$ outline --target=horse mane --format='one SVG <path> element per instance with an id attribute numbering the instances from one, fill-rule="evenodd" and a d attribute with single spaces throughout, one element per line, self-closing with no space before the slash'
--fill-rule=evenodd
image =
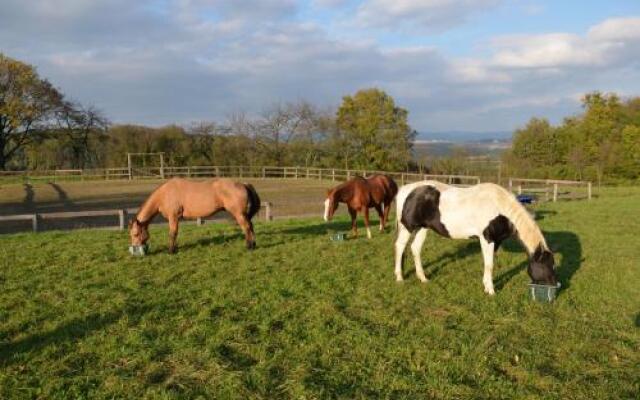
<path id="1" fill-rule="evenodd" d="M 158 211 L 154 211 L 150 212 L 146 209 L 151 207 L 151 203 L 155 198 L 158 192 L 168 181 L 156 187 L 145 200 L 139 208 L 135 218 L 140 224 L 145 224 L 149 222 L 157 215 Z M 143 212 L 150 214 L 143 220 L 139 216 Z"/>
<path id="2" fill-rule="evenodd" d="M 507 217 L 514 226 L 517 232 L 519 238 L 526 248 L 529 255 L 533 254 L 540 245 L 545 250 L 549 250 L 544 237 L 539 227 L 524 206 L 517 200 L 513 194 L 500 186 L 496 185 L 492 185 L 496 190 L 498 203 L 501 213 Z"/>

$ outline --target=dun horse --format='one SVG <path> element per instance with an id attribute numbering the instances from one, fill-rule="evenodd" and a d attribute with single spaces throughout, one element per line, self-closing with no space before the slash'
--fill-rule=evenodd
<path id="1" fill-rule="evenodd" d="M 142 205 L 135 218 L 131 220 L 129 224 L 131 244 L 135 246 L 144 245 L 149 238 L 148 225 L 157 214 L 161 214 L 169 221 L 169 252 L 173 254 L 176 250 L 176 241 L 179 221 L 183 218 L 194 218 L 210 216 L 221 210 L 225 210 L 233 216 L 243 231 L 245 236 L 246 245 L 249 250 L 256 248 L 255 235 L 251 219 L 259 211 L 261 203 L 257 193 L 252 185 L 238 183 L 224 178 L 202 181 L 191 181 L 177 178 L 173 178 L 162 185 L 153 192 Z"/>
<path id="2" fill-rule="evenodd" d="M 485 183 L 466 188 L 460 188 L 433 181 L 423 181 L 401 187 L 397 199 L 397 217 L 398 235 L 395 245 L 395 274 L 398 281 L 403 281 L 402 270 L 403 252 L 413 232 L 417 232 L 411 246 L 417 277 L 423 282 L 427 281 L 424 272 L 420 255 L 428 229 L 432 229 L 440 235 L 454 239 L 464 239 L 475 237 L 479 239 L 484 260 L 483 290 L 490 295 L 495 294 L 492 275 L 494 254 L 504 240 L 513 235 L 517 235 L 530 257 L 528 271 L 533 283 L 556 285 L 557 280 L 554 268 L 554 258 L 539 228 L 527 211 L 510 192 L 495 184 Z"/>
<path id="3" fill-rule="evenodd" d="M 388 218 L 391 203 L 398 191 L 397 185 L 389 176 L 379 174 L 364 178 L 358 176 L 334 188 L 329 190 L 325 203 L 325 208 L 324 217 L 325 221 L 331 220 L 340 202 L 346 203 L 352 220 L 352 231 L 356 237 L 357 233 L 356 217 L 358 212 L 363 212 L 365 224 L 367 232 L 367 237 L 371 239 L 371 232 L 369 226 L 369 208 L 372 207 L 376 209 L 380 219 L 380 231 L 383 231 Z"/>

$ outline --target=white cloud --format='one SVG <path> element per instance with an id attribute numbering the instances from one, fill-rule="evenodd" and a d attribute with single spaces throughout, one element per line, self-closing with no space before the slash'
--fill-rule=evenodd
<path id="1" fill-rule="evenodd" d="M 501 0 L 396 0 L 392 1 L 384 0 L 368 0 L 358 7 L 356 19 L 361 25 L 372 27 L 380 27 L 392 30 L 406 31 L 413 29 L 428 31 L 439 31 L 461 23 L 474 14 L 494 7 L 499 4 Z"/>
<path id="2" fill-rule="evenodd" d="M 492 60 L 496 66 L 518 68 L 556 68 L 578 66 L 589 68 L 612 65 L 638 56 L 640 48 L 640 18 L 613 18 L 604 21 L 590 28 L 587 34 L 583 36 L 565 33 L 556 33 L 532 35 L 504 36 L 493 40 L 493 46 L 496 51 Z"/>
<path id="3" fill-rule="evenodd" d="M 499 37 L 491 41 L 483 56 L 449 56 L 438 47 L 421 45 L 418 39 L 410 46 L 395 43 L 393 47 L 379 44 L 373 34 L 359 40 L 332 37 L 326 25 L 296 17 L 300 5 L 287 0 L 265 2 L 245 12 L 248 3 L 217 0 L 195 0 L 141 1 L 132 6 L 125 0 L 95 1 L 63 0 L 56 15 L 44 0 L 32 0 L 33 7 L 24 7 L 22 0 L 6 0 L 0 19 L 0 51 L 38 66 L 40 73 L 77 100 L 100 107 L 113 121 L 157 124 L 198 120 L 222 120 L 228 112 L 239 109 L 256 114 L 272 102 L 305 98 L 322 106 L 338 104 L 343 96 L 364 87 L 377 86 L 389 92 L 409 112 L 412 125 L 420 130 L 508 130 L 536 114 L 557 119 L 575 110 L 577 94 L 597 89 L 630 92 L 640 91 L 640 45 L 639 18 L 606 19 L 582 34 L 558 33 Z M 437 14 L 450 24 L 497 3 L 493 1 L 402 1 L 396 5 L 373 1 L 362 6 L 381 7 L 390 15 L 385 28 L 401 20 L 403 24 L 423 24 Z M 454 3 L 461 14 L 450 18 L 439 10 L 455 10 Z"/>

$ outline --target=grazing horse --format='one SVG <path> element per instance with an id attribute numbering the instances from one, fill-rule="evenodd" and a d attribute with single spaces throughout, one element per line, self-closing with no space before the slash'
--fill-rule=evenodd
<path id="1" fill-rule="evenodd" d="M 146 200 L 140 208 L 135 218 L 130 221 L 129 225 L 131 244 L 135 246 L 144 245 L 149 238 L 148 225 L 157 214 L 161 214 L 169 221 L 169 253 L 175 253 L 179 221 L 183 218 L 190 218 L 207 217 L 221 210 L 225 210 L 233 216 L 245 234 L 246 247 L 250 250 L 256 248 L 255 235 L 251 219 L 259 211 L 261 203 L 257 193 L 252 185 L 239 183 L 224 178 L 201 181 L 192 181 L 176 178 L 169 180 L 156 189 Z"/>
<path id="2" fill-rule="evenodd" d="M 363 212 L 365 224 L 367 232 L 367 237 L 371 239 L 371 232 L 369 226 L 369 208 L 375 208 L 380 218 L 380 231 L 383 231 L 388 218 L 390 209 L 390 205 L 398 191 L 397 185 L 392 178 L 386 175 L 377 174 L 366 178 L 358 176 L 329 190 L 325 203 L 324 219 L 327 221 L 331 220 L 340 202 L 346 203 L 352 222 L 352 230 L 355 236 L 357 236 L 357 231 L 356 218 L 358 211 Z"/>
<path id="3" fill-rule="evenodd" d="M 397 219 L 398 235 L 395 244 L 395 273 L 397 281 L 403 281 L 402 270 L 403 253 L 412 233 L 417 232 L 411 246 L 417 277 L 423 282 L 427 282 L 423 268 L 420 255 L 427 233 L 427 229 L 431 229 L 442 236 L 454 239 L 464 239 L 475 237 L 479 239 L 484 260 L 483 290 L 490 295 L 495 294 L 492 275 L 494 253 L 503 241 L 513 235 L 517 235 L 529 255 L 528 273 L 534 283 L 556 285 L 557 280 L 554 268 L 554 258 L 539 228 L 527 211 L 512 194 L 500 186 L 490 183 L 484 183 L 466 188 L 460 188 L 433 181 L 422 181 L 401 187 L 397 199 Z"/>

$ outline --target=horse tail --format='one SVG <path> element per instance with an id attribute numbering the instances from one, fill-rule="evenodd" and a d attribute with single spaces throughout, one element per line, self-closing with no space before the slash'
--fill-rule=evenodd
<path id="1" fill-rule="evenodd" d="M 394 199 L 398 192 L 398 187 L 395 181 L 389 176 L 385 175 L 388 181 L 390 190 L 391 192 L 391 198 Z"/>
<path id="2" fill-rule="evenodd" d="M 253 217 L 260 209 L 261 205 L 261 201 L 259 196 L 253 185 L 249 184 L 250 183 L 245 183 L 244 185 L 247 191 L 249 204 L 248 206 L 247 217 L 250 222 Z"/>

